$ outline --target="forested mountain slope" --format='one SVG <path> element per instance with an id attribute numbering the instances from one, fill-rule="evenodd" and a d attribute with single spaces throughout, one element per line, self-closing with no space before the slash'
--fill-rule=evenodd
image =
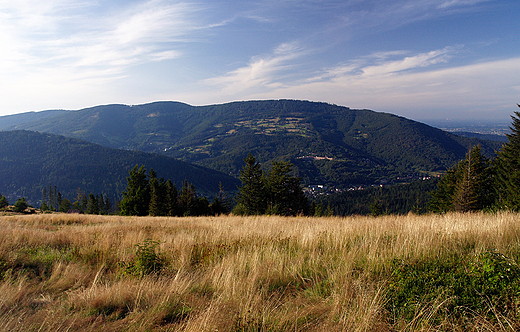
<path id="1" fill-rule="evenodd" d="M 112 199 L 119 198 L 126 185 L 126 178 L 129 174 L 129 170 L 136 165 L 144 165 L 148 169 L 153 168 L 159 176 L 171 180 L 180 188 L 182 181 L 187 180 L 193 184 L 199 193 L 214 195 L 218 190 L 221 181 L 225 189 L 231 191 L 236 190 L 239 181 L 220 172 L 180 161 L 170 157 L 160 155 L 134 151 L 127 151 L 108 148 L 77 139 L 54 135 L 27 131 L 2 131 L 0 135 L 0 193 L 5 195 L 24 196 L 33 201 L 41 200 L 43 187 L 55 186 L 67 198 L 74 200 L 79 189 L 85 193 L 104 194 Z"/>
<path id="2" fill-rule="evenodd" d="M 502 143 L 457 136 L 441 130 L 398 116 L 366 110 L 355 110 L 331 104 L 290 100 L 275 100 L 271 101 L 250 101 L 197 107 L 177 102 L 159 102 L 135 106 L 109 105 L 68 112 L 49 118 L 9 127 L 13 129 L 27 129 L 79 138 L 109 147 L 159 153 L 219 170 L 236 177 L 243 164 L 243 158 L 250 152 L 262 163 L 277 159 L 291 161 L 306 184 L 319 183 L 338 186 L 375 183 L 382 180 L 393 181 L 399 176 L 422 172 L 435 172 L 444 170 L 463 158 L 470 147 L 481 143 L 483 153 L 491 157 Z"/>

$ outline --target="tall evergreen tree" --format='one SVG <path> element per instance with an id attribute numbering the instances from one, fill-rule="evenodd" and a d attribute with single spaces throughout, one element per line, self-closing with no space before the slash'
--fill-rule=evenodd
<path id="1" fill-rule="evenodd" d="M 7 199 L 4 195 L 0 195 L 0 209 L 3 208 L 7 207 L 9 205 Z"/>
<path id="2" fill-rule="evenodd" d="M 520 112 L 516 111 L 515 115 L 511 116 L 512 120 L 512 124 L 510 127 L 511 133 L 506 135 L 508 140 L 499 152 L 496 159 L 497 179 L 496 183 L 497 191 L 497 204 L 499 208 L 515 211 L 520 211 Z"/>
<path id="3" fill-rule="evenodd" d="M 490 207 L 493 203 L 494 199 L 492 185 L 492 173 L 489 160 L 482 155 L 480 146 L 475 146 L 468 151 L 464 160 L 460 161 L 457 165 L 447 171 L 447 172 L 438 184 L 436 191 L 432 193 L 432 199 L 429 204 L 430 208 L 433 212 L 440 212 L 455 211 L 464 212 L 481 210 Z"/>
<path id="4" fill-rule="evenodd" d="M 168 214 L 167 201 L 167 192 L 166 184 L 163 178 L 158 179 L 156 172 L 152 169 L 150 169 L 149 176 L 150 199 L 149 212 L 150 216 L 165 216 Z"/>
<path id="5" fill-rule="evenodd" d="M 167 215 L 170 216 L 179 216 L 180 214 L 179 201 L 178 192 L 176 187 L 169 178 L 166 183 L 166 197 L 167 195 L 166 203 Z"/>
<path id="6" fill-rule="evenodd" d="M 257 215 L 265 213 L 267 206 L 267 195 L 264 182 L 264 178 L 262 170 L 260 169 L 260 165 L 252 155 L 250 154 L 244 159 L 245 164 L 240 173 L 239 179 L 242 181 L 242 185 L 239 189 L 239 192 L 237 196 L 237 211 L 239 208 L 241 212 L 247 215 Z"/>
<path id="7" fill-rule="evenodd" d="M 88 200 L 86 209 L 86 213 L 89 214 L 99 214 L 100 210 L 99 212 L 98 198 L 95 197 L 93 193 L 90 193 L 88 197 Z"/>
<path id="8" fill-rule="evenodd" d="M 19 212 L 20 213 L 25 211 L 29 206 L 24 196 L 16 201 L 13 207 L 13 211 L 15 212 Z"/>
<path id="9" fill-rule="evenodd" d="M 59 211 L 62 212 L 66 213 L 67 212 L 72 208 L 72 203 L 67 199 L 63 199 L 60 204 L 60 206 Z"/>
<path id="10" fill-rule="evenodd" d="M 179 202 L 180 212 L 179 210 L 181 216 L 192 216 L 197 214 L 196 210 L 197 204 L 197 200 L 195 187 L 185 179 L 179 195 Z"/>
<path id="11" fill-rule="evenodd" d="M 458 163 L 457 165 L 447 170 L 443 177 L 440 180 L 437 185 L 437 189 L 430 193 L 431 197 L 430 201 L 428 203 L 428 209 L 435 213 L 444 213 L 454 210 L 453 200 L 455 193 L 457 179 L 458 173 L 457 175 Z"/>
<path id="12" fill-rule="evenodd" d="M 129 177 L 127 177 L 127 187 L 123 192 L 123 197 L 120 203 L 121 213 L 123 215 L 130 215 L 143 216 L 148 215 L 148 211 L 150 202 L 149 184 L 144 166 L 139 167 L 137 165 L 129 171 Z"/>
<path id="13" fill-rule="evenodd" d="M 295 215 L 307 212 L 307 200 L 303 193 L 302 189 L 300 185 L 301 179 L 290 175 L 293 165 L 287 162 L 281 162 L 273 161 L 271 169 L 264 181 L 266 186 L 267 198 L 267 213 L 279 215 Z"/>
<path id="14" fill-rule="evenodd" d="M 219 186 L 219 191 L 215 196 L 213 201 L 210 206 L 213 215 L 225 214 L 229 213 L 231 208 L 231 203 L 229 198 L 224 190 L 222 183 L 220 181 Z"/>

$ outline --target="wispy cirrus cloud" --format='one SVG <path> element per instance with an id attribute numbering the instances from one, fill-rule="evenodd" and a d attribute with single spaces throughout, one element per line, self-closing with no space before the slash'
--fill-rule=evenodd
<path id="1" fill-rule="evenodd" d="M 229 72 L 222 76 L 210 78 L 204 81 L 205 84 L 219 88 L 223 94 L 234 95 L 243 93 L 247 91 L 268 88 L 279 87 L 282 83 L 284 77 L 284 73 L 290 69 L 294 69 L 295 63 L 292 61 L 302 56 L 307 52 L 296 43 L 285 43 L 278 46 L 271 55 L 253 57 L 247 65 Z"/>
<path id="2" fill-rule="evenodd" d="M 0 64 L 6 64 L 13 69 L 18 67 L 22 70 L 29 66 L 66 68 L 70 70 L 88 68 L 104 72 L 108 66 L 121 72 L 129 65 L 153 61 L 161 61 L 175 58 L 182 55 L 179 45 L 196 39 L 198 35 L 193 32 L 203 30 L 206 25 L 196 15 L 202 9 L 190 3 L 155 0 L 144 2 L 131 2 L 123 7 L 113 8 L 100 7 L 99 3 L 86 1 L 38 1 L 24 0 L 15 2 L 4 1 L 0 3 L 0 40 L 5 51 L 0 55 Z"/>
<path id="3" fill-rule="evenodd" d="M 75 0 L 51 0 L 47 1 L 31 0 L 10 1 L 0 0 L 0 60 L 0 96 L 31 95 L 31 100 L 38 100 L 40 106 L 34 105 L 36 109 L 60 104 L 60 100 L 75 100 L 78 106 L 91 104 L 92 96 L 96 96 L 97 102 L 112 100 L 115 94 L 109 95 L 108 89 L 118 90 L 114 83 L 128 76 L 130 68 L 142 64 L 159 62 L 183 57 L 184 45 L 201 40 L 210 29 L 222 23 L 205 20 L 202 14 L 205 8 L 189 2 L 161 0 L 133 1 L 106 4 L 97 1 Z M 5 97 L 4 107 L 10 107 Z"/>

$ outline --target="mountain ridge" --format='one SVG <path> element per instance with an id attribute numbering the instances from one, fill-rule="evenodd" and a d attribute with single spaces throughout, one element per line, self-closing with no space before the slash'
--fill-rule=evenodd
<path id="1" fill-rule="evenodd" d="M 490 157 L 500 148 L 501 143 L 457 136 L 422 123 L 391 114 L 363 109 L 357 110 L 342 106 L 318 102 L 281 99 L 277 100 L 243 101 L 203 106 L 193 106 L 180 102 L 164 101 L 132 106 L 118 104 L 97 106 L 13 126 L 8 129 L 22 129 L 46 132 L 82 139 L 108 147 L 157 153 L 218 170 L 236 177 L 243 164 L 243 158 L 250 152 L 265 166 L 273 160 L 285 160 L 296 165 L 296 174 L 302 177 L 305 184 L 318 183 L 346 187 L 358 184 L 393 180 L 400 176 L 416 173 L 429 174 L 442 171 L 459 161 L 471 146 L 481 144 L 483 153 Z"/>

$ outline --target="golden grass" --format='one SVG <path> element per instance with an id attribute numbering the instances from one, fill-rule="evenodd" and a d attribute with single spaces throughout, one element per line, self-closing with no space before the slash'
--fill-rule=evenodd
<path id="1" fill-rule="evenodd" d="M 401 216 L 330 218 L 238 216 L 167 218 L 51 214 L 0 217 L 0 331 L 9 331 L 320 331 L 448 331 L 452 330 L 497 331 L 514 331 L 520 327 L 520 313 L 470 316 L 462 322 L 446 314 L 439 321 L 438 314 L 450 299 L 440 298 L 417 309 L 417 314 L 411 321 L 392 316 L 387 307 L 387 288 L 394 260 L 413 261 L 443 257 L 447 254 L 470 250 L 474 256 L 493 249 L 515 260 L 520 253 L 520 215 L 512 213 L 484 214 L 476 213 L 417 216 L 412 214 Z M 164 263 L 163 270 L 142 277 L 129 273 L 127 267 L 136 260 L 135 246 L 148 239 L 159 241 L 158 252 Z"/>

